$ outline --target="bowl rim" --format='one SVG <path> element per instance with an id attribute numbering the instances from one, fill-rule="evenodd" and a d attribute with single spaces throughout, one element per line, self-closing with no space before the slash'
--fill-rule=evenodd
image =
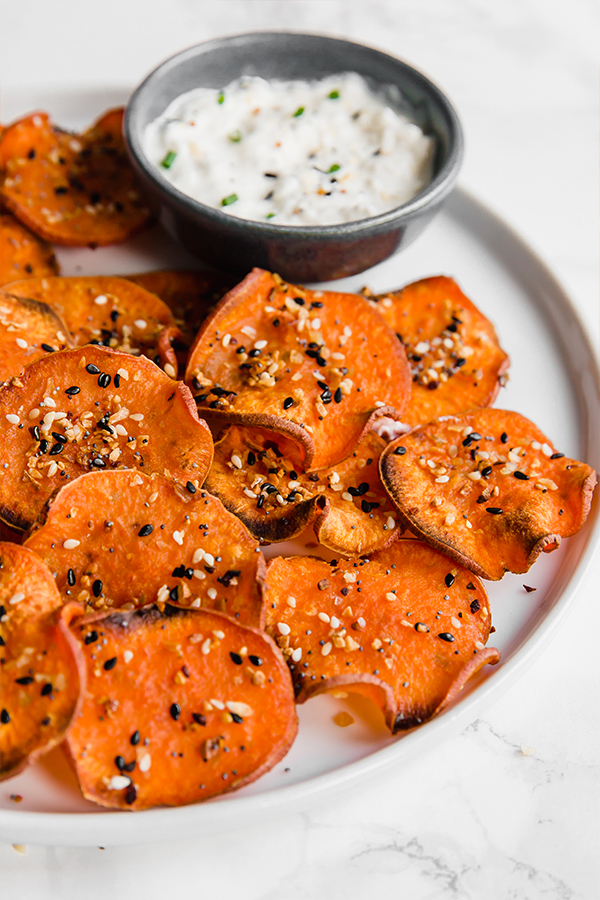
<path id="1" fill-rule="evenodd" d="M 198 214 L 218 225 L 225 226 L 236 233 L 251 228 L 266 237 L 346 237 L 370 230 L 385 230 L 388 225 L 402 219 L 411 217 L 427 207 L 441 202 L 454 186 L 464 155 L 464 138 L 461 123 L 453 106 L 441 89 L 417 69 L 395 56 L 370 45 L 317 32 L 293 31 L 275 29 L 240 32 L 225 35 L 197 43 L 177 52 L 160 63 L 148 74 L 133 92 L 126 107 L 123 128 L 126 147 L 133 162 L 156 187 L 167 195 L 172 204 L 181 205 L 190 213 Z M 259 44 L 261 39 L 274 37 L 291 38 L 316 38 L 322 41 L 362 48 L 390 60 L 412 74 L 439 107 L 448 125 L 448 156 L 437 175 L 417 195 L 407 202 L 375 216 L 327 225 L 298 225 L 280 224 L 238 217 L 203 203 L 182 191 L 166 179 L 155 165 L 150 162 L 143 149 L 138 118 L 141 101 L 158 78 L 189 59 L 213 49 L 239 44 L 253 38 Z"/>

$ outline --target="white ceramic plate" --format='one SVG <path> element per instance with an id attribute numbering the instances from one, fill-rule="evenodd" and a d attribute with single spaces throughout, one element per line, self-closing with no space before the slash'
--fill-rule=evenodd
<path id="1" fill-rule="evenodd" d="M 402 764 L 470 723 L 482 710 L 520 678 L 571 607 L 600 538 L 597 498 L 585 529 L 550 555 L 544 555 L 526 576 L 506 576 L 500 583 L 487 584 L 496 632 L 491 643 L 502 650 L 502 663 L 493 669 L 488 667 L 467 687 L 460 700 L 438 718 L 403 737 L 391 738 L 374 708 L 360 698 L 343 700 L 322 695 L 299 708 L 300 732 L 289 754 L 264 778 L 237 793 L 202 804 L 130 814 L 102 809 L 82 799 L 74 778 L 60 750 L 53 751 L 43 761 L 0 787 L 0 839 L 12 842 L 75 846 L 103 846 L 161 840 L 165 834 L 199 835 L 241 826 L 267 816 L 303 808 L 317 795 L 344 787 L 388 766 Z M 512 362 L 509 385 L 499 395 L 497 406 L 519 411 L 535 421 L 559 449 L 600 469 L 600 437 L 594 425 L 600 418 L 600 379 L 594 356 L 575 309 L 548 269 L 513 231 L 472 197 L 456 190 L 441 214 L 411 248 L 367 273 L 329 285 L 355 291 L 366 283 L 379 293 L 428 275 L 447 274 L 456 277 L 464 290 L 494 323 Z M 97 250 L 62 249 L 58 254 L 64 274 L 118 274 L 169 266 L 193 266 L 195 262 L 156 229 L 125 245 Z M 4 101 L 3 120 L 7 121 L 37 106 L 50 111 L 61 125 L 79 127 L 89 123 L 107 106 L 125 101 L 126 91 L 17 96 Z M 341 730 L 332 718 L 342 708 L 351 711 L 356 724 Z M 293 546 L 296 552 L 303 552 L 303 542 L 315 540 L 311 532 Z M 523 581 L 538 588 L 534 594 L 524 592 Z M 282 551 L 280 545 L 269 549 L 267 556 Z M 9 795 L 22 795 L 18 807 Z"/>

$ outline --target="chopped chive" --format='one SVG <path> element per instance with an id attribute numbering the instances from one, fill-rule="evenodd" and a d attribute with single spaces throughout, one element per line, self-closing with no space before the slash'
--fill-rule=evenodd
<path id="1" fill-rule="evenodd" d="M 338 164 L 332 164 L 328 171 L 328 174 L 330 174 L 339 170 L 340 169 L 340 165 Z"/>
<path id="2" fill-rule="evenodd" d="M 218 104 L 223 104 L 223 103 L 225 99 L 225 95 L 224 91 L 220 90 L 217 99 Z"/>
<path id="3" fill-rule="evenodd" d="M 265 218 L 267 219 L 271 219 L 272 218 L 276 215 L 274 212 L 271 212 L 267 214 Z"/>
<path id="4" fill-rule="evenodd" d="M 169 151 L 165 156 L 161 162 L 161 166 L 167 169 L 171 167 L 175 159 L 177 154 L 173 151 Z"/>
<path id="5" fill-rule="evenodd" d="M 293 117 L 297 117 L 301 116 L 304 112 L 306 107 L 300 106 L 293 115 Z"/>
<path id="6" fill-rule="evenodd" d="M 230 142 L 231 141 L 235 143 L 239 142 L 242 138 L 242 134 L 239 130 L 237 130 L 233 132 L 229 135 Z"/>
<path id="7" fill-rule="evenodd" d="M 338 90 L 332 90 L 328 95 L 329 100 L 330 99 L 338 99 L 340 95 Z"/>
<path id="8" fill-rule="evenodd" d="M 234 193 L 222 199 L 221 204 L 223 207 L 228 206 L 234 203 L 239 200 L 238 195 Z"/>

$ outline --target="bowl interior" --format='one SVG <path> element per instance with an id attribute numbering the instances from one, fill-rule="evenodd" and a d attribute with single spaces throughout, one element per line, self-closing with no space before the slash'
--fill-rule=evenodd
<path id="1" fill-rule="evenodd" d="M 365 78 L 372 90 L 383 95 L 392 107 L 406 114 L 436 141 L 433 187 L 445 165 L 461 151 L 460 127 L 453 111 L 443 94 L 422 75 L 401 61 L 368 47 L 343 40 L 297 33 L 266 32 L 246 34 L 214 40 L 185 50 L 165 62 L 150 74 L 134 94 L 128 113 L 127 132 L 130 143 L 144 168 L 155 177 L 161 173 L 145 159 L 141 139 L 146 125 L 163 112 L 168 105 L 181 94 L 198 87 L 221 88 L 240 76 L 249 75 L 259 76 L 269 80 L 317 80 L 337 73 L 356 72 Z"/>

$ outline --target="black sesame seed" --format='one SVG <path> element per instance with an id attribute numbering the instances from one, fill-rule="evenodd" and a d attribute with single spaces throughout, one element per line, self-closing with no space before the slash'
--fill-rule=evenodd
<path id="1" fill-rule="evenodd" d="M 487 512 L 493 515 L 498 515 L 502 514 L 502 510 L 501 508 L 493 507 L 486 507 L 486 512 Z"/>
<path id="2" fill-rule="evenodd" d="M 500 440 L 503 444 L 507 443 L 508 439 L 508 436 L 506 432 L 503 432 L 500 437 Z"/>
<path id="3" fill-rule="evenodd" d="M 242 657 L 238 654 L 234 652 L 230 652 L 230 657 L 234 664 L 238 665 L 242 665 L 243 659 L 242 661 Z"/>
<path id="4" fill-rule="evenodd" d="M 108 671 L 114 668 L 117 662 L 117 657 L 113 657 L 105 661 L 103 668 Z"/>
<path id="5" fill-rule="evenodd" d="M 118 373 L 114 375 L 114 379 L 113 379 L 115 387 L 118 388 L 120 387 L 120 383 L 121 377 Z"/>
<path id="6" fill-rule="evenodd" d="M 292 298 L 296 304 L 300 306 L 304 306 L 305 302 L 304 298 L 299 297 L 296 297 Z"/>
<path id="7" fill-rule="evenodd" d="M 123 767 L 123 771 L 129 773 L 133 772 L 136 766 L 136 760 L 133 760 L 133 761 L 127 764 Z"/>
<path id="8" fill-rule="evenodd" d="M 111 378 L 110 374 L 106 373 L 101 373 L 98 378 L 98 385 L 103 388 L 107 388 L 111 382 Z"/>
<path id="9" fill-rule="evenodd" d="M 153 526 L 151 524 L 147 524 L 141 527 L 138 533 L 138 536 L 143 537 L 147 536 L 151 534 L 153 530 Z"/>
<path id="10" fill-rule="evenodd" d="M 247 460 L 247 464 L 251 466 L 253 466 L 256 462 L 256 458 L 255 454 L 251 451 L 248 453 Z"/>
<path id="11" fill-rule="evenodd" d="M 294 401 L 292 397 L 287 397 L 283 402 L 283 408 L 286 410 L 293 406 Z"/>
<path id="12" fill-rule="evenodd" d="M 126 763 L 125 759 L 121 756 L 119 755 L 115 757 L 114 761 L 116 766 L 119 770 L 119 771 L 123 771 L 124 767 L 125 767 Z"/>
<path id="13" fill-rule="evenodd" d="M 67 575 L 67 579 L 69 586 L 74 586 L 76 582 L 76 577 L 73 569 L 71 567 L 68 571 Z"/>
<path id="14" fill-rule="evenodd" d="M 243 719 L 240 715 L 235 713 L 231 713 L 231 716 L 234 722 L 238 724 L 242 724 L 243 723 Z"/>
<path id="15" fill-rule="evenodd" d="M 96 457 L 91 461 L 93 466 L 97 468 L 105 468 L 106 464 L 105 460 L 101 457 Z"/>
<path id="16" fill-rule="evenodd" d="M 340 387 L 338 387 L 335 391 L 333 397 L 335 402 L 339 404 L 342 401 L 343 397 L 342 391 Z"/>
<path id="17" fill-rule="evenodd" d="M 447 633 L 442 633 L 438 634 L 438 637 L 443 640 L 447 642 L 454 642 L 455 638 L 452 634 L 445 632 Z"/>
<path id="18" fill-rule="evenodd" d="M 454 584 L 455 580 L 455 576 L 451 573 L 447 573 L 444 579 L 444 580 L 447 587 L 451 587 Z"/>
<path id="19" fill-rule="evenodd" d="M 554 452 L 550 457 L 551 460 L 555 460 L 564 457 L 564 453 L 558 452 Z"/>
<path id="20" fill-rule="evenodd" d="M 48 683 L 44 684 L 41 689 L 41 692 L 40 692 L 42 696 L 46 696 L 52 693 L 53 688 L 52 684 L 48 682 Z"/>
<path id="21" fill-rule="evenodd" d="M 101 594 L 103 589 L 103 582 L 97 578 L 92 585 L 92 591 L 94 596 L 98 598 Z"/>
<path id="22" fill-rule="evenodd" d="M 69 395 L 70 396 L 76 395 L 81 392 L 80 391 L 80 387 L 76 386 L 71 386 L 65 390 L 65 394 Z"/>
<path id="23" fill-rule="evenodd" d="M 170 707 L 169 712 L 172 718 L 176 721 L 178 720 L 181 713 L 181 708 L 179 704 L 173 703 Z"/>
<path id="24" fill-rule="evenodd" d="M 25 676 L 15 679 L 15 683 L 22 685 L 27 685 L 31 684 L 34 680 L 32 676 Z"/>
<path id="25" fill-rule="evenodd" d="M 11 719 L 9 712 L 4 708 L 0 711 L 0 721 L 2 724 L 6 724 L 10 723 Z"/>
<path id="26" fill-rule="evenodd" d="M 482 476 L 487 478 L 492 472 L 492 467 L 490 466 L 486 466 L 481 470 L 481 474 Z"/>
<path id="27" fill-rule="evenodd" d="M 140 738 L 140 734 L 139 730 L 137 730 L 131 735 L 130 740 L 130 744 L 133 746 L 137 746 L 135 745 L 139 744 Z"/>
<path id="28" fill-rule="evenodd" d="M 42 343 L 41 345 L 41 349 L 42 349 L 46 352 L 52 353 L 55 352 L 55 348 L 54 348 L 50 345 L 46 343 Z"/>
<path id="29" fill-rule="evenodd" d="M 396 455 L 402 455 L 406 454 L 407 450 L 404 446 L 397 446 L 393 452 Z"/>
<path id="30" fill-rule="evenodd" d="M 522 472 L 517 470 L 513 474 L 514 477 L 519 480 L 529 480 L 529 476 Z"/>
<path id="31" fill-rule="evenodd" d="M 87 366 L 86 364 L 86 371 L 90 374 L 100 374 L 100 370 L 96 365 L 92 364 L 88 364 Z"/>
<path id="32" fill-rule="evenodd" d="M 361 502 L 361 507 L 362 511 L 366 513 L 370 513 L 371 511 L 371 504 L 367 501 L 364 498 Z"/>
<path id="33" fill-rule="evenodd" d="M 98 633 L 96 630 L 92 630 L 85 635 L 84 640 L 84 644 L 88 645 L 89 644 L 94 642 L 98 640 Z"/>
<path id="34" fill-rule="evenodd" d="M 196 488 L 194 484 L 190 481 L 189 480 L 186 484 L 186 488 L 189 493 L 194 494 L 195 494 L 197 489 Z"/>
<path id="35" fill-rule="evenodd" d="M 137 790 L 134 784 L 130 783 L 127 787 L 124 796 L 125 801 L 127 805 L 132 805 L 135 801 L 137 797 Z"/>
<path id="36" fill-rule="evenodd" d="M 249 661 L 254 665 L 258 666 L 262 666 L 263 662 L 263 660 L 259 657 L 255 655 L 250 655 L 249 657 Z"/>
<path id="37" fill-rule="evenodd" d="M 60 443 L 56 442 L 51 448 L 48 455 L 53 456 L 58 455 L 63 452 L 64 447 L 64 443 Z"/>

